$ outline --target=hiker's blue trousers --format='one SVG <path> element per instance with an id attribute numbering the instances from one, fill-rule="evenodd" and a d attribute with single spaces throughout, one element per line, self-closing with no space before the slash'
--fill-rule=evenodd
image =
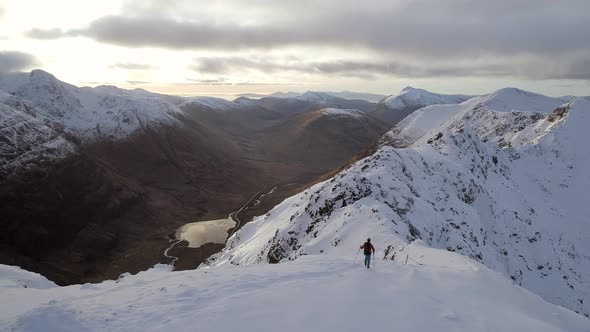
<path id="1" fill-rule="evenodd" d="M 371 255 L 370 253 L 369 255 L 365 255 L 365 265 L 368 269 L 370 267 Z"/>

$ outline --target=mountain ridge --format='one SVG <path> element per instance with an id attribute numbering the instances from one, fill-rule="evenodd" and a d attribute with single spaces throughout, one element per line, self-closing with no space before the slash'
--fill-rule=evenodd
<path id="1" fill-rule="evenodd" d="M 456 105 L 430 106 L 414 113 L 385 136 L 375 153 L 352 165 L 341 173 L 286 200 L 265 215 L 256 218 L 231 237 L 222 253 L 212 257 L 211 265 L 273 263 L 315 254 L 341 254 L 369 235 L 379 247 L 377 255 L 387 259 L 414 240 L 421 239 L 433 247 L 458 252 L 481 262 L 552 302 L 569 308 L 587 316 L 590 310 L 586 304 L 590 295 L 590 251 L 584 239 L 590 236 L 590 229 L 580 221 L 590 219 L 590 210 L 582 207 L 581 194 L 590 183 L 587 165 L 590 155 L 583 143 L 584 129 L 590 122 L 590 104 L 582 99 L 563 104 L 551 112 L 551 103 L 541 110 L 536 102 L 538 96 L 527 94 L 531 105 L 529 112 L 518 105 L 506 108 L 505 94 L 500 93 L 491 98 L 485 96 Z M 409 139 L 400 144 L 399 135 L 408 124 L 417 125 L 411 119 L 449 107 L 457 109 Z M 553 220 L 561 220 L 559 228 Z"/>

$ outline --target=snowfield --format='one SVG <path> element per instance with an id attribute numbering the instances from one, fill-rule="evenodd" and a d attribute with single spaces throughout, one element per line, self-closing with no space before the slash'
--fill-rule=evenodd
<path id="1" fill-rule="evenodd" d="M 451 331 L 455 332 L 494 331 L 562 331 L 575 332 L 590 331 L 590 321 L 566 309 L 550 304 L 495 272 L 463 256 L 442 250 L 431 249 L 416 243 L 405 248 L 406 252 L 425 265 L 378 260 L 374 269 L 368 270 L 360 264 L 360 258 L 354 262 L 354 248 L 349 248 L 348 256 L 309 255 L 292 262 L 273 265 L 225 266 L 170 273 L 168 266 L 158 266 L 148 271 L 101 283 L 48 288 L 24 288 L 0 287 L 0 330 L 21 331 L 262 331 L 354 331 L 370 329 L 380 331 Z M 34 280 L 41 277 L 21 270 L 20 276 L 10 272 L 7 277 Z M 0 269 L 3 279 L 7 278 L 6 269 Z"/>
<path id="2" fill-rule="evenodd" d="M 587 129 L 590 125 L 590 102 L 581 98 L 562 105 L 561 100 L 512 89 L 503 89 L 493 94 L 474 98 L 461 104 L 429 106 L 410 115 L 383 138 L 380 149 L 336 176 L 284 201 L 265 215 L 256 218 L 231 237 L 222 253 L 211 258 L 210 265 L 272 263 L 293 260 L 305 255 L 346 255 L 366 237 L 373 238 L 379 258 L 393 259 L 397 251 L 418 238 L 431 247 L 457 252 L 480 262 L 547 300 L 587 316 L 590 312 L 590 207 L 587 203 L 587 190 L 590 186 L 590 148 L 587 143 Z"/>

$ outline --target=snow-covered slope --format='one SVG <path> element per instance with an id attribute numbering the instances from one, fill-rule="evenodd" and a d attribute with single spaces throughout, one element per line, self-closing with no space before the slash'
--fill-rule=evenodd
<path id="1" fill-rule="evenodd" d="M 368 236 L 373 238 L 380 258 L 392 259 L 411 241 L 422 238 L 429 246 L 457 252 L 481 262 L 549 301 L 564 306 L 587 316 L 590 312 L 590 223 L 590 207 L 585 199 L 590 183 L 590 149 L 587 144 L 586 132 L 590 122 L 590 101 L 579 99 L 556 108 L 561 101 L 513 89 L 503 89 L 493 94 L 476 98 L 458 105 L 427 107 L 411 115 L 385 136 L 379 150 L 336 176 L 284 201 L 264 216 L 256 218 L 231 237 L 225 250 L 215 258 L 213 264 L 245 264 L 291 260 L 309 254 L 348 254 Z"/>
<path id="2" fill-rule="evenodd" d="M 350 109 L 328 108 L 327 108 L 320 110 L 320 112 L 325 115 L 332 116 L 348 117 L 357 118 L 366 118 L 366 113 L 358 110 Z"/>
<path id="3" fill-rule="evenodd" d="M 423 89 L 419 89 L 408 86 L 400 91 L 400 93 L 396 95 L 391 95 L 385 98 L 381 102 L 388 108 L 393 110 L 406 108 L 410 107 L 415 108 L 419 108 L 436 104 L 454 104 L 459 103 L 471 98 L 471 96 L 463 95 L 450 95 L 433 93 Z"/>
<path id="4" fill-rule="evenodd" d="M 513 88 L 504 88 L 490 94 L 472 98 L 460 104 L 453 104 L 431 105 L 415 111 L 412 115 L 405 118 L 387 134 L 385 138 L 390 145 L 397 147 L 406 147 L 430 131 L 458 115 L 460 120 L 464 113 L 474 110 L 494 110 L 495 119 L 480 119 L 477 123 L 473 123 L 472 126 L 496 126 L 498 117 L 509 117 L 513 115 L 507 114 L 502 115 L 501 112 L 521 111 L 525 113 L 514 113 L 518 116 L 532 112 L 542 113 L 532 117 L 540 119 L 544 114 L 554 110 L 568 101 L 563 98 L 553 98 Z M 506 126 L 512 126 L 507 119 L 503 119 L 503 131 L 507 130 Z M 516 127 L 523 126 L 520 122 Z M 493 121 L 488 123 L 487 120 Z"/>
<path id="5" fill-rule="evenodd" d="M 426 264 L 422 266 L 391 261 L 378 261 L 374 269 L 368 270 L 353 261 L 355 256 L 350 252 L 346 257 L 330 256 L 308 256 L 286 264 L 249 266 L 228 266 L 170 273 L 163 265 L 136 275 L 126 275 L 117 281 L 43 289 L 0 287 L 0 329 L 14 331 L 241 331 L 354 331 L 363 330 L 386 331 L 445 331 L 462 332 L 485 331 L 553 331 L 590 332 L 590 321 L 568 310 L 548 303 L 485 267 L 457 254 L 427 248 L 415 243 L 405 249 Z M 40 277 L 19 276 L 19 279 Z"/>
<path id="6" fill-rule="evenodd" d="M 95 88 L 81 88 L 59 81 L 52 75 L 41 70 L 35 70 L 30 73 L 12 73 L 0 75 L 0 90 L 25 100 L 36 108 L 41 115 L 61 125 L 65 131 L 84 140 L 91 140 L 102 137 L 122 138 L 127 136 L 139 129 L 162 124 L 178 124 L 174 114 L 181 114 L 181 110 L 173 104 L 163 99 L 141 91 L 122 90 L 111 86 L 103 86 Z"/>
<path id="7" fill-rule="evenodd" d="M 371 114 L 375 117 L 394 125 L 407 116 L 416 110 L 430 105 L 447 104 L 456 104 L 468 100 L 472 96 L 462 95 L 449 95 L 433 93 L 422 89 L 418 89 L 410 87 L 406 87 L 398 95 L 390 95 L 379 102 Z"/>
<path id="8" fill-rule="evenodd" d="M 184 114 L 178 107 L 167 100 L 175 98 L 150 93 L 144 90 L 125 90 L 112 86 L 87 87 L 81 88 L 59 81 L 52 74 L 39 70 L 35 70 L 30 73 L 18 73 L 0 74 L 0 141 L 0 176 L 6 176 L 21 168 L 25 169 L 42 165 L 46 162 L 62 159 L 76 150 L 79 145 L 105 138 L 114 139 L 125 138 L 143 128 L 153 128 L 163 125 L 179 125 L 178 116 Z"/>
<path id="9" fill-rule="evenodd" d="M 186 107 L 193 107 L 198 106 L 203 107 L 208 110 L 222 111 L 233 110 L 237 108 L 237 103 L 220 98 L 199 96 L 200 97 L 194 97 L 189 99 L 180 105 L 181 108 Z"/>
<path id="10" fill-rule="evenodd" d="M 56 284 L 48 280 L 44 277 L 38 274 L 27 271 L 15 266 L 4 265 L 0 265 L 0 291 L 16 288 L 17 289 L 27 288 L 38 289 L 46 289 L 55 287 L 59 287 Z"/>
<path id="11" fill-rule="evenodd" d="M 0 91 L 0 143 L 0 177 L 5 176 L 20 168 L 26 168 L 31 165 L 41 165 L 44 161 L 63 158 L 76 149 L 76 145 L 65 137 L 62 127 L 39 113 L 34 106 L 19 98 Z"/>

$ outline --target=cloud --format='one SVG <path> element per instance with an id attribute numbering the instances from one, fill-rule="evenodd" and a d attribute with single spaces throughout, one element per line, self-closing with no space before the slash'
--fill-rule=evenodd
<path id="1" fill-rule="evenodd" d="M 45 29 L 33 28 L 25 33 L 26 36 L 33 39 L 46 40 L 56 39 L 59 38 L 64 37 L 68 35 L 69 34 L 60 29 L 55 28 L 53 29 Z"/>
<path id="2" fill-rule="evenodd" d="M 140 85 L 152 83 L 148 81 L 130 80 L 128 80 L 125 82 L 131 85 Z"/>
<path id="3" fill-rule="evenodd" d="M 286 59 L 269 57 L 204 57 L 195 59 L 195 65 L 190 68 L 202 74 L 229 74 L 233 72 L 256 71 L 266 73 L 272 73 L 280 71 L 289 71 L 302 73 L 371 79 L 386 76 L 410 78 L 455 77 L 517 77 L 525 79 L 565 79 L 590 80 L 590 57 L 582 56 L 550 67 L 547 63 L 557 63 L 555 59 L 532 60 L 528 59 L 507 62 L 501 61 L 484 63 L 424 63 L 420 64 L 389 61 L 363 60 L 349 60 L 311 61 L 290 57 Z"/>
<path id="4" fill-rule="evenodd" d="M 106 16 L 91 22 L 89 26 L 82 29 L 65 31 L 32 29 L 28 36 L 35 37 L 83 35 L 102 42 L 135 47 L 150 46 L 178 49 L 221 49 L 266 48 L 299 45 L 351 47 L 364 47 L 380 51 L 394 51 L 409 54 L 460 56 L 467 54 L 476 55 L 482 52 L 508 54 L 524 52 L 558 53 L 573 50 L 588 50 L 590 46 L 590 14 L 584 1 L 571 0 L 566 3 L 543 0 L 521 0 L 516 4 L 512 1 L 496 1 L 492 4 L 462 0 L 441 1 L 437 0 L 417 1 L 372 1 L 362 7 L 349 0 L 336 5 L 333 1 L 322 2 L 303 1 L 298 8 L 313 7 L 313 13 L 303 10 L 295 12 L 292 3 L 272 4 L 267 1 L 258 1 L 259 6 L 268 5 L 280 15 L 287 11 L 293 14 L 282 22 L 261 20 L 262 24 L 246 24 L 246 22 L 212 21 L 205 17 L 196 20 L 157 16 Z"/>
<path id="5" fill-rule="evenodd" d="M 29 69 L 39 64 L 38 60 L 30 54 L 14 51 L 0 51 L 0 72 L 8 72 Z"/>
<path id="6" fill-rule="evenodd" d="M 228 82 L 227 78 L 221 77 L 222 78 L 206 79 L 187 79 L 188 83 L 185 84 L 189 85 L 232 85 L 232 83 Z"/>
<path id="7" fill-rule="evenodd" d="M 195 6 L 193 1 L 177 0 L 165 5 L 157 1 L 131 1 L 129 15 L 111 15 L 98 18 L 82 28 L 66 30 L 52 29 L 48 30 L 34 29 L 26 33 L 30 38 L 43 39 L 82 36 L 104 43 L 128 47 L 155 47 L 179 50 L 209 50 L 231 51 L 246 50 L 261 53 L 271 49 L 287 50 L 295 48 L 323 54 L 341 52 L 349 56 L 355 53 L 374 54 L 376 59 L 395 59 L 389 62 L 378 60 L 374 63 L 360 59 L 299 64 L 261 59 L 235 59 L 221 62 L 214 59 L 200 59 L 198 71 L 223 74 L 229 67 L 252 68 L 269 72 L 286 70 L 344 74 L 368 78 L 381 74 L 421 77 L 425 75 L 444 76 L 484 75 L 489 76 L 556 77 L 578 79 L 587 79 L 589 75 L 580 54 L 590 54 L 590 13 L 586 0 L 506 0 L 488 1 L 456 0 L 407 0 L 389 1 L 368 0 L 360 6 L 358 0 L 301 0 L 296 2 L 269 0 L 226 0 L 223 5 Z"/>
<path id="8" fill-rule="evenodd" d="M 112 68 L 117 69 L 138 70 L 142 70 L 157 69 L 160 67 L 147 64 L 137 63 L 133 63 L 127 62 L 129 63 L 119 63 L 113 64 L 108 67 Z"/>

